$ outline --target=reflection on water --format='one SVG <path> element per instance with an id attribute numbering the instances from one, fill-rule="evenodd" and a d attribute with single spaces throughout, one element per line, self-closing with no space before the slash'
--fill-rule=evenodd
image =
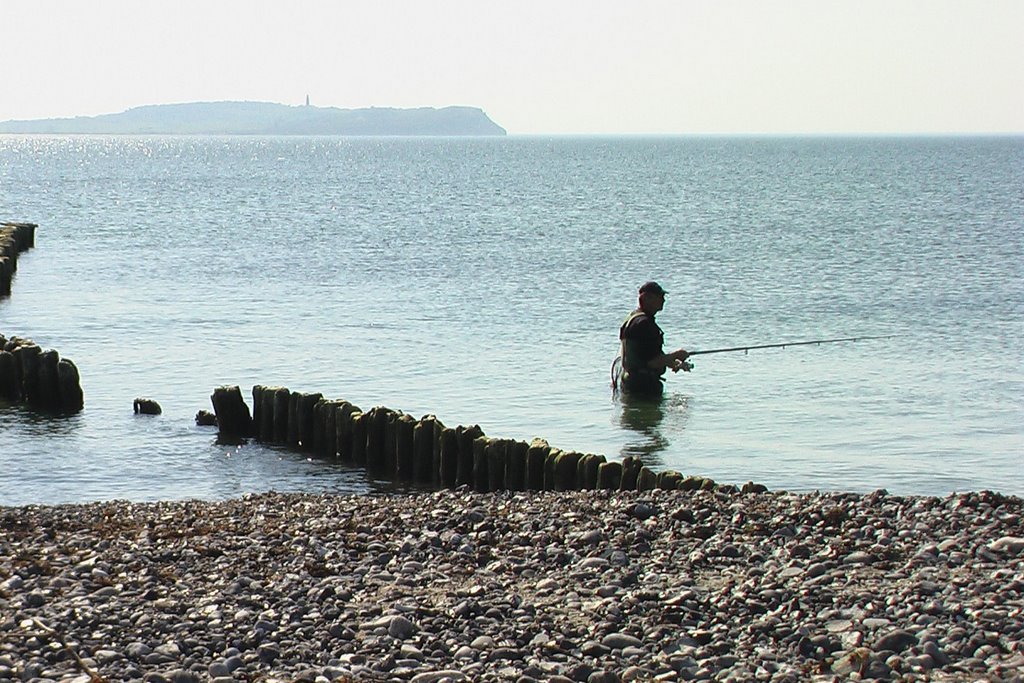
<path id="1" fill-rule="evenodd" d="M 639 457 L 648 467 L 663 468 L 665 464 L 661 455 L 668 447 L 671 441 L 670 435 L 681 431 L 684 427 L 687 413 L 688 397 L 674 394 L 657 397 L 653 397 L 619 394 L 617 398 L 621 408 L 620 424 L 630 435 L 620 452 L 622 457 L 630 456 Z"/>

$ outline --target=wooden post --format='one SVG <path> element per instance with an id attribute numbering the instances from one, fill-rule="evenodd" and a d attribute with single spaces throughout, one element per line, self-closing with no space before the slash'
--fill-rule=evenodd
<path id="1" fill-rule="evenodd" d="M 446 488 L 452 488 L 456 486 L 459 456 L 458 432 L 455 428 L 442 427 L 439 441 L 440 449 L 439 486 Z"/>
<path id="2" fill-rule="evenodd" d="M 544 489 L 544 472 L 546 459 L 550 449 L 549 443 L 541 439 L 535 438 L 531 442 L 528 448 L 527 457 L 526 480 L 526 490 L 539 491 Z"/>
<path id="3" fill-rule="evenodd" d="M 385 444 L 387 425 L 391 411 L 384 407 L 376 406 L 367 413 L 369 420 L 366 433 L 366 465 L 369 472 L 378 475 L 386 472 L 385 449 Z"/>
<path id="4" fill-rule="evenodd" d="M 57 351 L 50 349 L 41 352 L 38 356 L 37 379 L 37 395 L 32 405 L 35 408 L 50 412 L 58 411 L 60 406 L 60 392 L 58 374 L 59 355 Z"/>
<path id="5" fill-rule="evenodd" d="M 0 255 L 0 296 L 7 296 L 11 294 L 13 275 L 13 268 L 11 260 L 9 256 Z"/>
<path id="6" fill-rule="evenodd" d="M 73 413 L 81 411 L 84 407 L 84 395 L 81 387 L 79 371 L 74 363 L 70 359 L 62 358 L 58 364 L 58 380 L 60 387 L 61 410 L 66 413 Z"/>
<path id="7" fill-rule="evenodd" d="M 473 462 L 472 481 L 473 489 L 478 492 L 487 492 L 489 483 L 488 474 L 488 466 L 487 449 L 490 439 L 485 436 L 481 436 L 473 440 Z"/>
<path id="8" fill-rule="evenodd" d="M 579 488 L 577 480 L 577 466 L 581 456 L 580 452 L 561 452 L 556 458 L 554 464 L 554 476 L 553 483 L 555 491 L 566 491 L 575 490 Z"/>
<path id="9" fill-rule="evenodd" d="M 626 456 L 622 462 L 623 467 L 622 476 L 622 480 L 620 486 L 620 490 L 636 490 L 637 486 L 637 479 L 643 464 L 639 458 L 632 456 Z"/>
<path id="10" fill-rule="evenodd" d="M 648 491 L 657 488 L 657 474 L 652 470 L 645 466 L 642 466 L 638 475 L 637 482 L 637 491 Z"/>
<path id="11" fill-rule="evenodd" d="M 219 427 L 219 434 L 221 438 L 235 439 L 248 437 L 251 432 L 252 424 L 249 409 L 243 399 L 239 386 L 222 386 L 214 390 L 211 399 Z"/>
<path id="12" fill-rule="evenodd" d="M 433 461 L 432 468 L 432 481 L 435 487 L 443 487 L 447 485 L 442 483 L 441 474 L 442 463 L 441 450 L 441 436 L 446 426 L 440 420 L 431 415 L 427 417 L 433 418 L 434 433 L 433 438 L 433 448 L 432 457 Z"/>
<path id="13" fill-rule="evenodd" d="M 429 484 L 435 483 L 438 477 L 434 455 L 437 442 L 436 433 L 436 420 L 433 415 L 425 416 L 415 423 L 413 430 L 413 455 L 412 476 L 417 483 Z"/>
<path id="14" fill-rule="evenodd" d="M 13 402 L 20 400 L 21 396 L 21 385 L 16 358 L 11 352 L 4 350 L 0 350 L 0 400 L 5 400 Z"/>
<path id="15" fill-rule="evenodd" d="M 487 467 L 487 490 L 492 492 L 506 489 L 505 476 L 509 446 L 511 442 L 507 439 L 492 439 L 487 445 L 486 451 Z"/>
<path id="16" fill-rule="evenodd" d="M 349 418 L 350 430 L 350 446 L 349 451 L 351 460 L 355 465 L 365 467 L 367 464 L 367 441 L 368 429 L 371 419 L 369 414 L 357 411 L 350 414 Z"/>
<path id="17" fill-rule="evenodd" d="M 550 491 L 555 490 L 555 464 L 562 451 L 551 446 L 545 456 L 544 463 L 543 490 Z"/>
<path id="18" fill-rule="evenodd" d="M 526 442 L 520 441 L 512 441 L 509 446 L 506 467 L 505 479 L 506 489 L 514 491 L 523 491 L 526 487 L 526 480 L 527 462 L 529 446 Z"/>
<path id="19" fill-rule="evenodd" d="M 662 471 L 658 476 L 658 488 L 666 490 L 676 490 L 680 482 L 683 480 L 682 475 L 678 472 L 670 470 Z"/>
<path id="20" fill-rule="evenodd" d="M 586 454 L 578 460 L 577 469 L 577 477 L 580 488 L 590 490 L 596 489 L 598 484 L 598 474 L 600 465 L 607 461 L 604 455 Z"/>
<path id="21" fill-rule="evenodd" d="M 263 437 L 263 432 L 267 413 L 265 401 L 265 387 L 262 385 L 254 385 L 251 390 L 253 402 L 252 420 L 253 418 L 252 435 L 258 441 L 266 441 Z"/>
<path id="22" fill-rule="evenodd" d="M 300 393 L 297 408 L 298 421 L 297 432 L 298 441 L 295 445 L 305 451 L 312 451 L 314 447 L 313 437 L 315 432 L 314 425 L 314 408 L 318 401 L 322 400 L 322 394 L 318 393 Z"/>
<path id="23" fill-rule="evenodd" d="M 38 366 L 41 349 L 33 343 L 26 343 L 15 348 L 12 352 L 16 358 L 21 385 L 22 400 L 32 405 L 38 400 Z"/>
<path id="24" fill-rule="evenodd" d="M 272 437 L 268 440 L 277 445 L 285 445 L 289 443 L 291 408 L 291 393 L 286 387 L 276 387 L 268 390 L 272 392 Z"/>
<path id="25" fill-rule="evenodd" d="M 343 402 L 335 400 L 326 401 L 321 405 L 322 417 L 322 422 L 320 452 L 325 456 L 332 459 L 337 458 L 337 433 L 336 429 L 337 415 L 337 408 Z"/>
<path id="26" fill-rule="evenodd" d="M 402 481 L 411 481 L 414 477 L 414 436 L 416 421 L 410 414 L 399 414 L 395 420 L 395 439 L 396 463 L 395 474 L 396 478 Z"/>
<path id="27" fill-rule="evenodd" d="M 335 410 L 336 414 L 335 423 L 337 450 L 338 457 L 345 461 L 351 461 L 353 456 L 352 451 L 353 444 L 352 441 L 353 419 L 354 415 L 361 412 L 357 407 L 346 401 L 341 401 Z"/>
<path id="28" fill-rule="evenodd" d="M 616 490 L 620 487 L 622 475 L 622 463 L 615 461 L 602 463 L 598 469 L 598 488 L 604 490 Z"/>
<path id="29" fill-rule="evenodd" d="M 483 436 L 483 430 L 477 425 L 467 427 L 461 426 L 457 427 L 458 454 L 455 485 L 473 484 L 474 460 L 474 441 L 478 438 Z"/>

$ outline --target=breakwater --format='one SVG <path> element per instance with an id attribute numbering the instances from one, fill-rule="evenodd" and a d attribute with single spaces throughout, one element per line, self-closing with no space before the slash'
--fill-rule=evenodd
<path id="1" fill-rule="evenodd" d="M 17 270 L 17 260 L 20 253 L 34 246 L 36 224 L 17 222 L 5 222 L 0 224 L 0 297 L 10 295 L 13 277 Z"/>
<path id="2" fill-rule="evenodd" d="M 7 338 L 0 332 L 0 400 L 13 403 L 23 402 L 33 408 L 50 412 L 72 413 L 80 411 L 85 404 L 77 367 L 70 359 L 62 358 L 56 350 L 44 350 L 31 340 L 15 336 Z M 34 247 L 36 224 L 21 222 L 2 222 L 0 226 L 0 297 L 11 295 L 13 277 L 16 271 L 18 254 Z"/>
<path id="3" fill-rule="evenodd" d="M 217 387 L 211 397 L 222 441 L 252 438 L 267 444 L 280 445 L 365 468 L 371 475 L 438 488 L 469 487 L 478 492 L 502 491 L 644 490 L 713 490 L 734 489 L 746 492 L 765 492 L 765 486 L 748 482 L 739 489 L 697 476 L 685 476 L 673 470 L 655 472 L 634 456 L 611 462 L 603 455 L 559 449 L 538 438 L 528 442 L 487 436 L 479 425 L 448 427 L 432 414 L 418 418 L 380 405 L 365 411 L 344 399 L 326 399 L 322 394 L 292 391 L 285 387 L 256 385 L 252 388 L 253 406 L 251 413 L 238 386 Z"/>
<path id="4" fill-rule="evenodd" d="M 59 353 L 53 349 L 45 350 L 31 340 L 18 337 L 7 338 L 0 334 L 0 400 L 14 403 L 22 402 L 33 408 L 49 412 L 73 413 L 80 411 L 84 405 L 84 396 L 77 367 L 70 359 L 60 357 Z"/>

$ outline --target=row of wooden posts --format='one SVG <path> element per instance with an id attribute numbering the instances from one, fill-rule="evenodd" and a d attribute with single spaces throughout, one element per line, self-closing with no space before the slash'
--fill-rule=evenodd
<path id="1" fill-rule="evenodd" d="M 7 339 L 0 333 L 0 400 L 14 403 L 23 402 L 33 408 L 49 412 L 74 413 L 82 410 L 84 403 L 84 395 L 81 387 L 79 371 L 71 359 L 61 358 L 56 350 L 44 350 L 29 339 L 14 337 Z"/>
<path id="2" fill-rule="evenodd" d="M 35 232 L 37 225 L 30 223 L 17 223 L 5 222 L 0 224 L 0 297 L 10 295 L 14 275 L 17 270 L 17 260 L 20 253 L 34 246 Z"/>
<path id="3" fill-rule="evenodd" d="M 683 489 L 687 490 L 719 488 L 712 480 L 700 477 L 686 477 L 675 471 L 654 472 L 633 456 L 619 462 L 606 460 L 605 456 L 558 449 L 539 438 L 528 442 L 487 437 L 478 425 L 447 427 L 433 414 L 419 418 L 380 406 L 364 411 L 346 400 L 329 400 L 319 393 L 292 392 L 288 388 L 257 385 L 252 388 L 253 408 L 251 415 L 238 386 L 226 386 L 215 389 L 211 397 L 222 440 L 254 439 L 260 442 L 288 447 L 363 467 L 373 476 L 443 488 L 467 485 L 477 491 L 610 489 L 617 490 Z M 743 491 L 762 491 L 765 487 L 747 483 Z"/>
<path id="4" fill-rule="evenodd" d="M 83 408 L 84 402 L 78 369 L 73 362 L 60 356 L 56 350 L 44 350 L 29 339 L 17 337 L 7 338 L 0 333 L 0 401 L 16 403 L 23 402 L 34 408 L 54 412 L 78 412 Z M 12 281 L 17 268 L 17 260 L 20 253 L 34 247 L 36 224 L 19 222 L 0 222 L 0 297 L 10 296 L 12 288 Z"/>

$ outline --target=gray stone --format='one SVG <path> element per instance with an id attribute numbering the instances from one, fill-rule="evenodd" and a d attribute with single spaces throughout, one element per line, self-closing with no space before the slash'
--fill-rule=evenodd
<path id="1" fill-rule="evenodd" d="M 901 629 L 897 629 L 880 636 L 874 643 L 872 649 L 877 652 L 884 651 L 889 651 L 900 653 L 918 643 L 918 637 L 908 631 Z"/>
<path id="2" fill-rule="evenodd" d="M 601 644 L 612 649 L 622 649 L 628 647 L 642 647 L 642 641 L 635 637 L 627 634 L 619 633 L 611 633 L 602 638 Z"/>
<path id="3" fill-rule="evenodd" d="M 438 683 L 450 681 L 454 682 L 470 680 L 466 674 L 457 670 L 439 670 L 435 671 L 425 672 L 417 674 L 411 678 L 412 683 Z"/>
<path id="4" fill-rule="evenodd" d="M 400 640 L 406 639 L 415 634 L 418 629 L 410 620 L 403 616 L 399 615 L 392 617 L 388 625 L 388 633 L 393 637 Z"/>

